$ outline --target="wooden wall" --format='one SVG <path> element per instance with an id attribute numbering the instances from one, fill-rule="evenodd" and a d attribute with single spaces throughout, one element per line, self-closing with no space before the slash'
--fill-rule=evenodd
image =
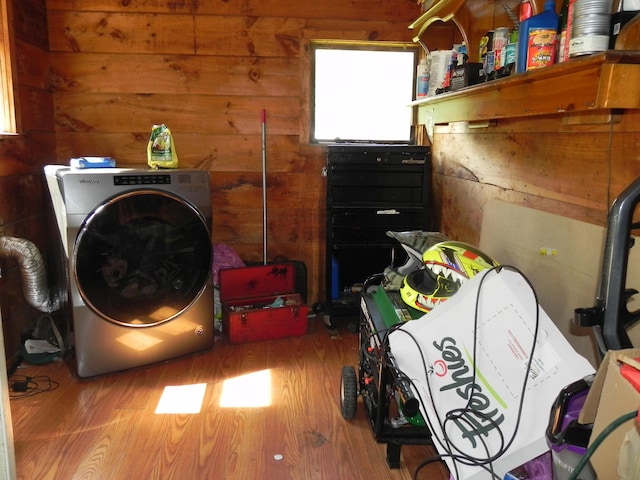
<path id="1" fill-rule="evenodd" d="M 77 155 L 110 155 L 123 166 L 146 166 L 145 146 L 153 123 L 168 123 L 174 134 L 181 165 L 211 170 L 214 214 L 214 241 L 232 245 L 248 261 L 262 260 L 261 162 L 260 110 L 267 109 L 269 259 L 281 255 L 304 260 L 309 268 L 309 302 L 324 299 L 324 181 L 325 149 L 308 144 L 309 40 L 316 38 L 402 41 L 412 38 L 407 26 L 419 13 L 414 0 L 295 3 L 267 1 L 227 2 L 112 1 L 14 0 L 19 101 L 24 134 L 0 140 L 0 226 L 5 234 L 28 238 L 49 255 L 53 239 L 45 237 L 46 219 L 41 167 L 48 163 L 63 163 Z M 455 238 L 478 243 L 484 207 L 494 197 L 603 226 L 610 201 L 640 172 L 639 113 L 627 111 L 606 120 L 572 122 L 557 116 L 499 121 L 488 129 L 472 130 L 457 124 L 437 126 L 433 148 L 435 204 L 442 231 Z M 0 301 L 8 350 L 17 350 L 20 330 L 37 315 L 22 300 L 16 264 L 1 258 Z M 469 36 L 507 22 L 501 4 L 469 0 L 459 15 L 476 26 Z M 450 26 L 435 24 L 424 37 L 429 48 L 445 48 L 458 39 Z"/>
<path id="2" fill-rule="evenodd" d="M 15 0 L 9 2 L 13 15 L 15 62 L 14 66 L 15 80 L 14 88 L 19 116 L 20 135 L 0 136 L 0 234 L 25 239 L 34 243 L 42 253 L 46 262 L 49 245 L 46 232 L 45 199 L 43 194 L 42 165 L 53 162 L 55 157 L 55 139 L 53 131 L 53 99 L 47 82 L 48 62 L 48 45 L 45 0 Z M 10 365 L 20 346 L 22 333 L 30 330 L 40 313 L 28 305 L 24 299 L 19 268 L 14 260 L 0 255 L 0 303 L 7 361 Z"/>
<path id="3" fill-rule="evenodd" d="M 240 2 L 100 1 L 47 0 L 52 85 L 55 107 L 56 155 L 59 163 L 80 155 L 102 155 L 115 157 L 120 166 L 146 167 L 146 146 L 152 124 L 165 123 L 172 129 L 181 166 L 201 168 L 211 171 L 214 215 L 213 240 L 233 246 L 246 261 L 262 261 L 262 234 L 261 109 L 267 110 L 268 260 L 281 256 L 305 261 L 308 269 L 309 303 L 324 299 L 324 224 L 325 180 L 320 174 L 325 163 L 325 148 L 309 145 L 309 39 L 330 39 L 410 41 L 411 33 L 406 26 L 420 13 L 414 0 L 339 1 L 319 2 L 307 0 L 293 3 L 274 0 L 252 0 Z M 451 26 L 438 25 L 430 33 L 434 44 L 444 48 L 453 44 L 454 32 Z"/>
<path id="4" fill-rule="evenodd" d="M 490 127 L 482 129 L 467 129 L 465 125 L 437 126 L 434 142 L 435 188 L 442 228 L 452 236 L 475 242 L 479 239 L 483 208 L 489 200 L 495 198 L 598 225 L 604 225 L 611 202 L 628 184 L 640 175 L 640 146 L 638 142 L 639 112 L 630 111 L 622 115 L 612 117 L 608 123 L 566 124 L 566 117 L 552 116 L 529 119 L 500 120 Z"/>

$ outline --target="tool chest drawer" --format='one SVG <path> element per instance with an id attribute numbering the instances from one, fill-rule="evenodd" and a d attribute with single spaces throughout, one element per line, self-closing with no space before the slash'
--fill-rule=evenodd
<path id="1" fill-rule="evenodd" d="M 346 206 L 350 207 L 365 206 L 412 206 L 423 207 L 428 200 L 429 185 L 425 181 L 430 173 L 430 164 L 428 152 L 424 147 L 394 147 L 328 146 L 327 189 L 327 203 L 332 207 Z"/>
<path id="2" fill-rule="evenodd" d="M 332 241 L 334 245 L 339 244 L 388 244 L 397 242 L 386 235 L 386 231 L 400 231 L 421 229 L 429 220 L 427 212 L 422 209 L 409 210 L 405 209 L 401 211 L 395 209 L 382 211 L 370 209 L 366 210 L 334 210 L 330 216 Z"/>

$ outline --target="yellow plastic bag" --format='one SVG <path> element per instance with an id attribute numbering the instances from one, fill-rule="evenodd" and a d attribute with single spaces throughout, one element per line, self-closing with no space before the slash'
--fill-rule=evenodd
<path id="1" fill-rule="evenodd" d="M 153 125 L 147 148 L 147 162 L 150 167 L 155 169 L 160 168 L 178 168 L 179 163 L 172 135 L 169 128 L 162 123 L 161 125 Z"/>

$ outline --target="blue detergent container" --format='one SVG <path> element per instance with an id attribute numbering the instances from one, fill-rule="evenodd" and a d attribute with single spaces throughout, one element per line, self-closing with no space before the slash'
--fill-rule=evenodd
<path id="1" fill-rule="evenodd" d="M 553 55 L 551 63 L 555 63 L 555 38 L 559 22 L 559 18 L 555 10 L 555 0 L 547 0 L 544 7 L 544 11 L 521 22 L 519 27 L 516 70 L 517 74 L 527 71 L 527 67 L 528 57 L 534 47 L 531 46 L 530 37 L 536 32 L 549 32 L 548 39 L 553 42 L 549 45 L 540 45 L 535 54 L 543 53 L 548 50 L 549 55 Z"/>

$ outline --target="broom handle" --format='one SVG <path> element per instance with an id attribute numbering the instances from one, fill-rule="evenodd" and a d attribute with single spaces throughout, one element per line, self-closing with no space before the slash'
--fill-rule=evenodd
<path id="1" fill-rule="evenodd" d="M 266 174 L 266 113 L 265 109 L 261 109 L 261 123 L 262 145 L 262 193 L 263 197 L 262 199 L 263 207 L 263 264 L 267 265 L 267 215 Z"/>

